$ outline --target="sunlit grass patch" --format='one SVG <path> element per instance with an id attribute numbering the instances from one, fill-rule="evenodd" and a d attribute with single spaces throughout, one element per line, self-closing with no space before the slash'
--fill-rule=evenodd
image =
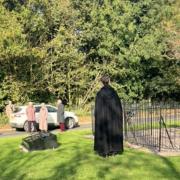
<path id="1" fill-rule="evenodd" d="M 138 179 L 179 179 L 180 171 L 179 163 L 180 161 L 180 157 L 171 157 L 165 158 L 156 155 L 138 151 L 133 149 L 125 148 L 125 152 L 121 155 L 110 157 L 105 159 L 96 155 L 93 150 L 93 140 L 85 137 L 91 133 L 90 131 L 71 131 L 59 134 L 58 135 L 58 140 L 61 144 L 60 147 L 54 150 L 37 151 L 28 153 L 21 152 L 19 147 L 22 137 L 14 138 L 6 138 L 0 139 L 1 154 L 0 157 L 0 180 L 20 179 L 18 180 L 27 179 L 41 179 L 58 180 L 65 179 L 69 180 L 74 179 L 74 180 L 83 179 L 87 180 L 90 179 Z"/>

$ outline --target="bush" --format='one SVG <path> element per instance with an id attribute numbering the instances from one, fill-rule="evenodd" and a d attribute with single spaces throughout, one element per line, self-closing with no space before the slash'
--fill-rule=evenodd
<path id="1" fill-rule="evenodd" d="M 0 113 L 0 127 L 9 123 L 8 117 L 3 113 Z"/>
<path id="2" fill-rule="evenodd" d="M 74 106 L 70 107 L 65 106 L 65 110 L 74 112 L 77 116 L 91 116 L 92 106 L 90 103 L 88 104 L 87 104 L 82 107 L 72 107 Z"/>
<path id="3" fill-rule="evenodd" d="M 78 116 L 91 116 L 91 111 L 90 110 L 86 110 L 86 109 L 81 108 L 79 109 L 72 110 L 74 109 L 71 110 Z"/>

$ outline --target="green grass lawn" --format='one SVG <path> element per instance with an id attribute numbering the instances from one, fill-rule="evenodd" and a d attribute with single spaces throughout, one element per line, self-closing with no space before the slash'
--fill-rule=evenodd
<path id="1" fill-rule="evenodd" d="M 180 179 L 180 157 L 162 157 L 152 154 L 146 153 L 132 149 L 126 148 L 124 154 L 104 159 L 96 155 L 93 151 L 93 140 L 85 138 L 85 135 L 90 134 L 90 131 L 70 131 L 58 135 L 58 139 L 62 146 L 55 150 L 49 150 L 26 153 L 20 151 L 19 147 L 22 137 L 6 138 L 0 140 L 0 180 L 17 180 L 15 179 L 24 180 L 38 179 L 45 180 L 62 180 L 66 179 L 71 180 L 71 179 L 78 180 L 80 179 L 85 180 L 103 179 L 124 180 L 128 179 L 133 180 L 146 180 L 154 179 L 152 180 L 172 179 Z"/>
<path id="2" fill-rule="evenodd" d="M 152 126 L 152 129 L 159 129 L 160 127 L 159 121 L 155 122 L 154 121 L 151 125 L 151 122 L 146 122 L 145 124 L 145 122 L 137 124 L 137 121 L 136 124 L 131 123 L 133 124 L 127 126 L 128 128 L 128 130 L 132 130 L 133 129 L 134 131 L 141 130 L 146 130 L 151 129 Z M 179 128 L 180 126 L 180 120 L 166 120 L 165 122 L 166 128 Z M 161 125 L 162 129 L 163 128 L 165 127 L 163 123 Z"/>

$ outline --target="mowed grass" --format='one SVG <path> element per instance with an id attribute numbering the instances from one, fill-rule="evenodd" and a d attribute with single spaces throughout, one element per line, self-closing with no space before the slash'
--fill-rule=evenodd
<path id="1" fill-rule="evenodd" d="M 139 125 L 136 121 L 136 124 L 133 124 L 133 123 L 127 126 L 128 128 L 132 130 L 133 129 L 134 131 L 141 130 L 148 130 L 152 128 L 153 129 L 158 129 L 160 128 L 160 124 L 158 120 L 157 122 L 153 122 L 151 125 L 151 122 L 147 122 L 139 123 Z M 179 128 L 180 126 L 180 120 L 167 120 L 166 119 L 165 124 L 161 122 L 161 128 L 165 128 L 166 125 L 166 128 Z"/>
<path id="2" fill-rule="evenodd" d="M 121 155 L 110 157 L 105 159 L 98 156 L 93 152 L 93 140 L 86 137 L 86 135 L 90 134 L 90 131 L 82 131 L 70 131 L 62 134 L 58 134 L 58 140 L 61 144 L 59 148 L 55 150 L 49 150 L 26 153 L 20 151 L 19 147 L 22 137 L 6 138 L 0 138 L 0 180 L 33 180 L 37 179 L 44 180 L 65 180 L 63 179 L 72 180 L 92 180 L 101 179 L 124 180 L 128 179 L 133 180 L 141 180 L 174 179 L 180 179 L 180 157 L 162 157 L 128 148 L 125 148 L 125 152 Z"/>

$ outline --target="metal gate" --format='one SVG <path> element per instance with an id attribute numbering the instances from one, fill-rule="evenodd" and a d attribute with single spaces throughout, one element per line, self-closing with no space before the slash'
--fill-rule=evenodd
<path id="1" fill-rule="evenodd" d="M 124 115 L 124 136 L 125 140 L 131 143 L 138 145 L 144 146 L 155 149 L 159 151 L 164 150 L 173 150 L 180 151 L 180 103 L 165 103 L 167 104 L 162 103 L 140 102 L 141 103 L 123 103 Z"/>

